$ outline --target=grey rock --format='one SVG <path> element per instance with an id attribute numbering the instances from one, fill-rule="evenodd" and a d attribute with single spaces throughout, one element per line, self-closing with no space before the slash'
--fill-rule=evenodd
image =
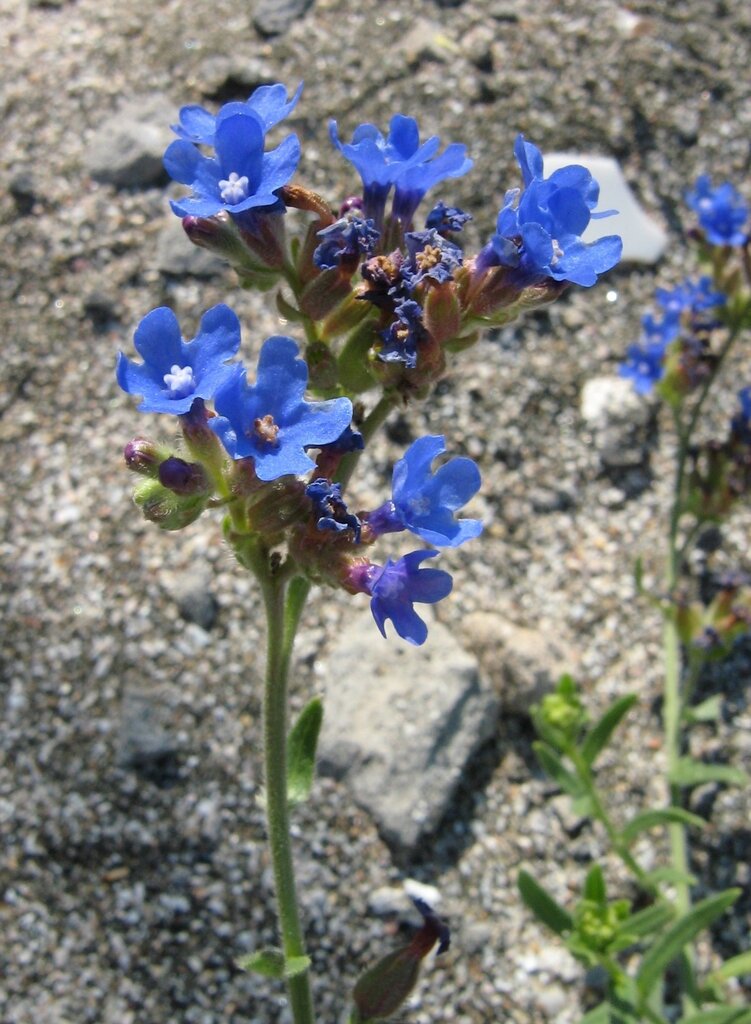
<path id="1" fill-rule="evenodd" d="M 477 657 L 485 675 L 493 685 L 505 711 L 516 714 L 528 714 L 533 704 L 538 703 L 554 686 L 561 674 L 574 669 L 577 657 L 563 639 L 542 630 L 517 625 L 498 612 L 478 611 L 466 616 L 463 622 L 463 639 L 466 645 Z"/>
<path id="2" fill-rule="evenodd" d="M 296 19 L 302 17 L 312 4 L 314 0 L 260 0 L 256 5 L 253 20 L 254 27 L 262 34 L 269 36 L 278 35 L 287 31 Z"/>
<path id="3" fill-rule="evenodd" d="M 602 465 L 607 469 L 625 469 L 642 466 L 647 461 L 655 420 L 655 403 L 636 394 L 631 383 L 624 378 L 610 375 L 597 377 L 587 381 L 582 390 L 580 406 L 582 417 L 592 432 L 593 443 L 598 452 Z"/>
<path id="4" fill-rule="evenodd" d="M 214 625 L 218 612 L 218 603 L 210 588 L 212 575 L 201 566 L 189 572 L 169 575 L 165 577 L 164 584 L 170 595 L 177 605 L 181 615 L 187 622 L 193 623 L 208 631 Z"/>
<path id="5" fill-rule="evenodd" d="M 455 42 L 448 37 L 440 24 L 424 19 L 418 19 L 399 41 L 398 48 L 408 66 L 413 69 L 425 61 L 446 62 L 457 54 L 458 48 Z"/>
<path id="6" fill-rule="evenodd" d="M 152 692 L 137 690 L 127 690 L 123 697 L 118 762 L 122 767 L 150 770 L 164 764 L 173 758 L 177 749 L 175 740 L 166 729 L 163 722 L 164 707 Z"/>
<path id="7" fill-rule="evenodd" d="M 169 126 L 175 119 L 174 105 L 164 96 L 158 94 L 133 99 L 120 106 L 117 111 L 102 124 L 94 136 L 85 154 L 85 165 L 89 174 L 97 181 L 121 187 L 145 187 L 156 184 L 166 178 L 162 160 L 165 149 L 173 139 Z"/>
<path id="8" fill-rule="evenodd" d="M 246 91 L 248 95 L 257 87 L 264 84 L 272 84 L 277 80 L 272 71 L 267 70 L 266 65 L 253 57 L 227 54 L 209 56 L 201 65 L 196 77 L 204 94 L 210 96 L 222 94 L 230 85 Z"/>
<path id="9" fill-rule="evenodd" d="M 190 242 L 182 228 L 181 219 L 176 216 L 170 216 L 157 239 L 156 248 L 156 261 L 158 270 L 163 274 L 175 277 L 189 276 L 203 278 L 213 277 L 223 272 L 226 266 L 221 259 L 207 250 L 197 246 Z"/>
<path id="10" fill-rule="evenodd" d="M 434 831 L 444 816 L 467 763 L 482 742 L 495 732 L 498 710 L 498 699 L 482 687 L 476 660 L 464 651 L 445 627 L 432 622 L 426 645 L 416 649 L 393 639 L 385 642 L 375 628 L 369 612 L 354 620 L 346 636 L 330 655 L 324 678 L 334 680 L 326 691 L 324 722 L 319 750 L 321 772 L 345 780 L 357 802 L 372 815 L 385 840 L 401 853 L 410 854 L 424 835 Z"/>

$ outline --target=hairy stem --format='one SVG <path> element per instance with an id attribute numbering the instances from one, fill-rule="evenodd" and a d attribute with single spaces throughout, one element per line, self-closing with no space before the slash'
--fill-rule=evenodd
<path id="1" fill-rule="evenodd" d="M 279 923 L 285 959 L 306 956 L 298 908 L 290 836 L 287 789 L 287 684 L 290 655 L 296 625 L 285 612 L 285 586 L 266 565 L 256 571 L 262 586 L 267 618 L 267 669 L 263 701 L 266 802 L 267 826 L 278 908 Z M 314 1014 L 308 972 L 304 971 L 287 980 L 290 1003 L 295 1024 L 314 1024 Z"/>

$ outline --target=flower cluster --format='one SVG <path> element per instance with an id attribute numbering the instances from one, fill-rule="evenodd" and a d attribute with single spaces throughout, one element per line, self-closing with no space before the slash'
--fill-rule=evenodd
<path id="1" fill-rule="evenodd" d="M 712 331 L 719 325 L 715 315 L 709 311 L 725 305 L 726 299 L 724 294 L 715 290 L 710 277 L 704 276 L 696 281 L 687 279 L 673 290 L 657 289 L 655 295 L 662 314 L 646 313 L 642 319 L 642 336 L 639 342 L 628 347 L 626 360 L 620 367 L 621 376 L 631 380 L 636 391 L 643 395 L 649 393 L 657 383 L 665 377 L 669 365 L 671 372 L 669 386 L 672 393 L 685 393 L 698 385 L 711 370 L 713 355 L 710 342 Z M 671 346 L 672 359 L 667 355 Z"/>
<path id="2" fill-rule="evenodd" d="M 479 520 L 455 520 L 454 513 L 475 495 L 481 483 L 478 469 L 469 458 L 453 458 L 431 475 L 431 462 L 445 451 L 443 437 L 424 437 L 413 443 L 394 470 L 392 499 L 371 513 L 350 514 L 341 496 L 341 484 L 320 475 L 323 464 L 334 469 L 346 452 L 358 448 L 351 429 L 352 403 L 348 397 L 306 402 L 308 368 L 294 340 L 280 335 L 267 339 L 261 348 L 255 382 L 249 385 L 246 370 L 238 363 L 227 363 L 240 347 L 240 330 L 236 315 L 226 306 L 216 306 L 204 315 L 198 335 L 189 343 L 183 342 L 175 315 L 167 307 L 151 311 L 136 329 L 135 344 L 144 362 L 134 363 L 121 353 L 116 373 L 124 391 L 143 396 L 141 410 L 178 415 L 192 463 L 166 448 L 138 438 L 126 447 L 126 464 L 147 479 L 135 496 L 145 515 L 169 530 L 191 523 L 216 498 L 232 505 L 231 527 L 275 541 L 285 531 L 298 569 L 316 579 L 370 595 L 374 618 L 385 637 L 384 622 L 390 618 L 400 636 L 417 645 L 425 641 L 428 629 L 412 607 L 416 603 L 434 603 L 449 594 L 453 583 L 448 572 L 420 568 L 420 563 L 438 552 L 417 550 L 383 566 L 370 562 L 361 552 L 383 533 L 408 530 L 434 545 L 457 546 L 481 532 Z M 297 478 L 313 474 L 307 484 Z M 213 401 L 213 415 L 205 403 Z"/>
<path id="3" fill-rule="evenodd" d="M 293 338 L 278 334 L 263 342 L 254 379 L 238 360 L 241 327 L 233 311 L 223 304 L 206 312 L 194 340 L 183 341 L 175 314 L 167 308 L 152 310 L 137 328 L 134 341 L 142 363 L 120 355 L 116 376 L 124 391 L 142 396 L 141 410 L 178 416 L 184 441 L 178 450 L 137 437 L 126 449 L 126 464 L 142 478 L 134 496 L 145 515 L 167 529 L 179 529 L 213 506 L 226 511 L 225 533 L 242 563 L 255 571 L 262 556 L 289 575 L 367 595 L 379 630 L 390 620 L 398 633 L 412 643 L 423 643 L 428 630 L 413 605 L 440 601 L 453 587 L 449 573 L 425 564 L 442 547 L 455 547 L 479 535 L 481 521 L 456 515 L 481 487 L 478 467 L 466 457 L 446 459 L 443 436 L 418 437 L 394 467 L 391 497 L 374 510 L 348 510 L 344 492 L 362 446 L 390 409 L 426 395 L 443 374 L 452 353 L 473 343 L 482 324 L 504 322 L 555 297 L 570 283 L 590 286 L 620 258 L 620 241 L 615 235 L 587 245 L 580 237 L 595 213 L 599 188 L 586 169 L 570 165 L 545 178 L 541 151 L 520 136 L 515 145 L 524 187 L 508 191 L 492 239 L 476 257 L 467 257 L 459 239 L 470 214 L 439 199 L 418 223 L 418 208 L 429 191 L 470 171 L 473 164 L 463 144 L 421 138 L 416 120 L 397 113 L 385 135 L 374 124 L 360 124 L 346 143 L 335 121 L 330 122 L 329 139 L 360 176 L 361 191 L 335 206 L 293 179 L 302 155 L 299 139 L 291 132 L 271 149 L 266 136 L 295 111 L 301 94 L 278 83 L 257 88 L 245 101 L 226 103 L 215 113 L 196 105 L 182 107 L 173 130 L 177 137 L 164 154 L 165 169 L 189 194 L 171 201 L 190 240 L 227 258 L 246 287 L 277 288 L 277 305 L 286 322 L 301 325 L 306 341 L 302 352 Z M 427 546 L 380 565 L 366 555 L 379 537 L 410 532 Z M 294 208 L 309 221 L 297 238 L 288 238 L 288 212 Z M 381 393 L 367 412 L 371 392 Z"/>

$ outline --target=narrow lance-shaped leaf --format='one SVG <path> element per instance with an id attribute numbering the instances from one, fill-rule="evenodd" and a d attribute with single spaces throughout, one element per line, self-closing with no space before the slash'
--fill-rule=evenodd
<path id="1" fill-rule="evenodd" d="M 670 773 L 669 778 L 670 784 L 684 786 L 696 786 L 711 782 L 720 782 L 732 785 L 743 786 L 749 782 L 749 776 L 741 770 L 732 766 L 720 764 L 708 764 L 696 761 L 688 757 L 680 758 L 674 769 Z"/>
<path id="2" fill-rule="evenodd" d="M 572 930 L 573 926 L 573 920 L 570 914 L 551 896 L 536 881 L 528 872 L 521 870 L 518 875 L 517 884 L 524 903 L 533 911 L 540 920 L 556 933 L 561 935 Z"/>
<path id="3" fill-rule="evenodd" d="M 725 961 L 721 966 L 711 973 L 710 978 L 713 980 L 725 980 L 745 974 L 751 974 L 751 950 L 740 954 Z"/>
<path id="4" fill-rule="evenodd" d="M 699 1011 L 687 1017 L 681 1018 L 678 1024 L 751 1024 L 751 1009 L 740 1006 L 718 1006 Z"/>
<path id="5" fill-rule="evenodd" d="M 674 908 L 669 903 L 659 902 L 624 919 L 619 926 L 624 933 L 637 938 L 643 937 L 658 932 L 675 918 L 676 913 Z"/>
<path id="6" fill-rule="evenodd" d="M 584 787 L 581 781 L 565 767 L 555 751 L 546 744 L 538 741 L 533 744 L 533 748 L 542 768 L 566 793 L 573 797 L 581 796 L 584 792 Z"/>
<path id="7" fill-rule="evenodd" d="M 289 803 L 293 806 L 303 802 L 308 798 L 314 778 L 317 742 L 323 717 L 323 706 L 320 698 L 314 698 L 304 708 L 289 735 L 287 748 L 288 796 Z"/>
<path id="8" fill-rule="evenodd" d="M 592 765 L 599 754 L 607 744 L 615 729 L 624 717 L 637 701 L 637 696 L 633 693 L 618 700 L 611 705 L 595 725 L 587 734 L 581 746 L 581 753 L 588 765 Z"/>
<path id="9" fill-rule="evenodd" d="M 678 807 L 648 810 L 637 815 L 626 824 L 621 831 L 621 838 L 625 843 L 630 844 L 643 832 L 653 827 L 664 824 L 675 823 L 702 828 L 706 825 L 705 820 L 697 815 Z"/>
<path id="10" fill-rule="evenodd" d="M 706 899 L 695 905 L 691 911 L 679 920 L 665 933 L 656 938 L 655 942 L 645 954 L 636 977 L 637 987 L 642 997 L 646 999 L 661 977 L 665 969 L 697 935 L 725 912 L 739 896 L 741 889 L 729 889 Z"/>

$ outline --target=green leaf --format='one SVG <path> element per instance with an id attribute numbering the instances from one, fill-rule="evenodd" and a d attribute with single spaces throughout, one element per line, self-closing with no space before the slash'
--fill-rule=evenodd
<path id="1" fill-rule="evenodd" d="M 646 878 L 655 883 L 659 883 L 663 882 L 673 885 L 687 885 L 691 886 L 696 885 L 697 881 L 696 877 L 689 873 L 681 871 L 670 866 L 662 866 L 647 873 Z"/>
<path id="2" fill-rule="evenodd" d="M 630 844 L 637 838 L 640 833 L 659 825 L 677 823 L 702 828 L 706 826 L 706 821 L 697 815 L 678 807 L 655 809 L 643 812 L 637 815 L 626 824 L 621 831 L 621 837 L 625 843 Z"/>
<path id="3" fill-rule="evenodd" d="M 730 889 L 709 897 L 695 905 L 686 915 L 682 917 L 665 933 L 659 936 L 653 945 L 645 954 L 636 977 L 636 985 L 641 996 L 646 999 L 668 966 L 698 934 L 718 918 L 733 904 L 740 894 L 741 889 Z"/>
<path id="4" fill-rule="evenodd" d="M 517 884 L 524 903 L 532 910 L 539 919 L 558 935 L 571 931 L 573 927 L 573 920 L 570 914 L 555 901 L 536 881 L 528 872 L 520 870 L 517 880 Z"/>
<path id="5" fill-rule="evenodd" d="M 323 717 L 323 706 L 320 698 L 314 698 L 304 708 L 288 737 L 287 746 L 288 800 L 291 806 L 295 806 L 303 802 L 308 798 L 314 778 L 317 742 Z"/>
<path id="6" fill-rule="evenodd" d="M 306 956 L 301 956 L 285 958 L 283 951 L 275 947 L 270 947 L 241 958 L 236 961 L 238 967 L 243 970 L 250 971 L 278 980 L 288 979 L 305 972 L 310 966 L 310 958 Z"/>
<path id="7" fill-rule="evenodd" d="M 610 1006 L 606 1000 L 585 1014 L 580 1020 L 580 1024 L 609 1024 L 610 1020 Z"/>
<path id="8" fill-rule="evenodd" d="M 720 695 L 714 695 L 695 706 L 686 708 L 684 713 L 684 717 L 687 722 L 713 722 L 718 720 L 720 716 L 722 705 L 722 699 Z"/>
<path id="9" fill-rule="evenodd" d="M 602 870 L 600 866 L 596 864 L 590 870 L 586 877 L 583 889 L 583 898 L 594 902 L 602 906 L 606 904 L 606 890 L 604 878 Z"/>
<path id="10" fill-rule="evenodd" d="M 751 1009 L 738 1006 L 719 1006 L 699 1011 L 681 1019 L 677 1024 L 751 1024 Z"/>
<path id="11" fill-rule="evenodd" d="M 270 947 L 241 958 L 236 961 L 238 967 L 246 971 L 251 971 L 262 975 L 280 980 L 284 979 L 285 958 L 282 950 L 274 947 Z"/>
<path id="12" fill-rule="evenodd" d="M 613 703 L 588 733 L 585 738 L 581 747 L 581 753 L 588 765 L 592 765 L 599 754 L 607 744 L 613 732 L 624 717 L 637 701 L 637 695 L 629 694 Z"/>
<path id="13" fill-rule="evenodd" d="M 290 979 L 304 973 L 309 969 L 311 962 L 310 957 L 305 956 L 288 957 L 285 962 L 284 971 L 284 978 Z"/>
<path id="14" fill-rule="evenodd" d="M 640 938 L 661 931 L 663 927 L 675 918 L 675 910 L 669 903 L 659 902 L 624 919 L 619 927 L 625 933 L 636 938 Z"/>
<path id="15" fill-rule="evenodd" d="M 538 741 L 533 743 L 533 748 L 543 770 L 567 793 L 573 797 L 578 797 L 584 794 L 584 788 L 582 783 L 573 773 L 566 769 L 557 753 L 548 744 Z"/>
<path id="16" fill-rule="evenodd" d="M 730 785 L 745 786 L 749 781 L 748 775 L 743 771 L 732 766 L 720 764 L 708 764 L 696 761 L 688 757 L 680 758 L 677 765 L 669 774 L 669 780 L 670 784 L 690 787 L 710 782 L 722 782 Z"/>
<path id="17" fill-rule="evenodd" d="M 710 979 L 720 981 L 740 976 L 746 974 L 751 974 L 751 951 L 737 955 L 727 960 L 717 969 L 711 973 Z"/>

